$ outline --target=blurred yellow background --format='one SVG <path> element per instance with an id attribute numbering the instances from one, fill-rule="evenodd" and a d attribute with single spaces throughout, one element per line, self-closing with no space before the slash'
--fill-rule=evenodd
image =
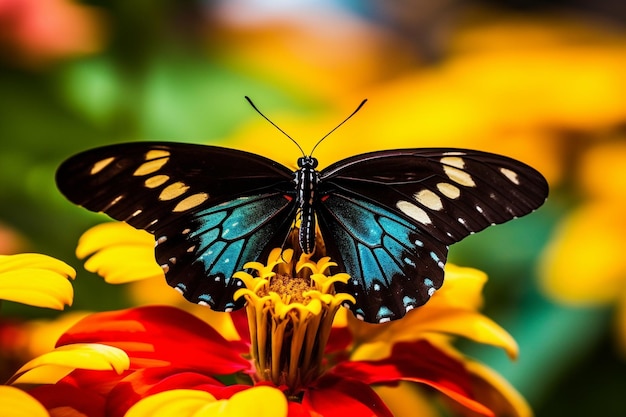
<path id="1" fill-rule="evenodd" d="M 163 140 L 216 144 L 257 152 L 293 167 L 300 151 L 250 108 L 243 95 L 249 95 L 264 113 L 299 142 L 306 152 L 365 98 L 369 99 L 363 110 L 317 147 L 315 154 L 322 166 L 364 151 L 404 147 L 467 147 L 513 156 L 539 169 L 551 183 L 549 202 L 533 215 L 475 235 L 451 248 L 451 262 L 484 270 L 489 276 L 484 311 L 513 334 L 521 348 L 520 360 L 511 364 L 503 352 L 467 345 L 464 350 L 493 366 L 526 396 L 538 416 L 626 416 L 626 261 L 626 25 L 626 4 L 617 0 L 472 1 L 468 0 L 322 1 L 250 1 L 0 0 L 0 253 L 41 252 L 65 260 L 79 270 L 73 311 L 116 309 L 139 302 L 125 286 L 110 286 L 85 271 L 73 253 L 78 237 L 89 227 L 106 219 L 67 203 L 56 189 L 53 175 L 60 162 L 75 152 L 103 144 L 137 140 Z M 53 316 L 50 312 L 3 303 L 0 321 L 0 343 L 24 320 Z M 1 352 L 0 376 L 13 372 L 10 352 Z"/>

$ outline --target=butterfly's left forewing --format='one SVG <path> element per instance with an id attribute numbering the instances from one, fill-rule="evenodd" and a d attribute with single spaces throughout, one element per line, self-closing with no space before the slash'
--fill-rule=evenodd
<path id="1" fill-rule="evenodd" d="M 357 301 L 352 310 L 366 321 L 375 322 L 398 319 L 415 306 L 423 304 L 442 283 L 448 246 L 493 224 L 498 224 L 529 213 L 545 201 L 548 191 L 546 180 L 534 169 L 518 161 L 499 155 L 463 149 L 434 149 L 424 148 L 383 151 L 360 155 L 337 162 L 320 172 L 319 206 L 320 228 L 325 235 L 332 236 L 326 250 L 352 278 L 351 284 L 339 288 L 353 294 Z"/>
<path id="2" fill-rule="evenodd" d="M 291 170 L 271 160 L 245 152 L 225 148 L 188 144 L 156 142 L 138 142 L 109 146 L 90 150 L 74 156 L 63 163 L 57 172 L 57 183 L 60 190 L 68 199 L 93 211 L 99 211 L 156 235 L 156 259 L 165 271 L 168 282 L 180 291 L 191 301 L 205 303 L 217 310 L 229 310 L 242 305 L 233 303 L 232 297 L 239 281 L 231 278 L 233 272 L 242 269 L 245 262 L 261 259 L 270 243 L 280 246 L 289 231 L 295 212 Z"/>

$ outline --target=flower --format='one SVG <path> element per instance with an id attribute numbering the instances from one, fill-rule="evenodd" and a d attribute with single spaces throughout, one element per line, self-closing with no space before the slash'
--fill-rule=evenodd
<path id="1" fill-rule="evenodd" d="M 0 256 L 0 299 L 9 300 L 40 307 L 59 309 L 71 304 L 73 299 L 73 289 L 68 280 L 75 277 L 74 269 L 57 259 L 42 254 L 17 254 Z M 7 383 L 12 384 L 53 384 L 77 368 L 88 370 L 112 370 L 118 374 L 128 367 L 128 358 L 122 350 L 110 346 L 95 344 L 69 344 L 45 353 L 29 361 L 20 368 Z M 22 416 L 45 417 L 49 416 L 48 410 L 55 407 L 45 407 L 45 403 L 18 389 L 11 386 L 0 385 L 0 416 Z M 22 343 L 27 343 L 23 340 L 15 340 L 19 333 L 27 339 L 34 335 L 24 335 L 18 328 L 8 329 L 8 337 L 4 337 L 8 327 L 3 325 L 0 334 L 1 348 L 3 355 L 14 356 L 15 352 L 10 350 Z M 69 407 L 79 402 L 79 398 L 74 398 L 62 407 Z M 83 409 L 79 406 L 74 406 L 76 410 Z"/>
<path id="2" fill-rule="evenodd" d="M 0 300 L 9 300 L 35 306 L 61 310 L 66 305 L 71 305 L 73 297 L 73 289 L 68 280 L 75 278 L 75 272 L 73 268 L 61 261 L 41 254 L 18 254 L 14 255 L 0 255 Z"/>
<path id="3" fill-rule="evenodd" d="M 598 144 L 586 150 L 578 162 L 579 167 L 577 181 L 581 189 L 584 200 L 561 220 L 554 237 L 545 251 L 540 266 L 540 277 L 544 292 L 552 299 L 567 305 L 594 306 L 617 304 L 617 339 L 624 353 L 626 350 L 626 260 L 621 252 L 626 242 L 626 222 L 623 215 L 626 205 L 626 171 L 623 161 L 626 156 L 626 144 L 622 138 L 615 138 L 621 140 Z"/>
<path id="4" fill-rule="evenodd" d="M 522 399 L 492 372 L 461 355 L 450 344 L 450 336 L 458 334 L 503 347 L 515 357 L 516 345 L 501 328 L 475 311 L 480 302 L 480 289 L 485 280 L 485 275 L 467 268 L 451 269 L 450 279 L 427 305 L 410 313 L 401 321 L 372 326 L 346 317 L 346 310 L 339 307 L 350 295 L 334 293 L 332 283 L 347 279 L 346 274 L 326 275 L 333 264 L 328 258 L 313 260 L 304 254 L 294 263 L 291 252 L 274 249 L 266 264 L 252 263 L 245 265 L 255 273 L 237 273 L 247 286 L 235 295 L 247 299 L 247 310 L 220 314 L 230 318 L 236 337 L 226 337 L 202 319 L 175 307 L 149 306 L 92 314 L 79 321 L 58 340 L 57 349 L 78 349 L 95 343 L 123 351 L 129 360 L 128 366 L 97 370 L 75 369 L 59 379 L 28 391 L 48 409 L 64 404 L 89 416 L 117 416 L 142 417 L 160 409 L 179 415 L 249 415 L 251 405 L 262 415 L 272 409 L 277 416 L 342 415 L 392 416 L 391 411 L 373 387 L 388 387 L 383 396 L 392 398 L 396 390 L 407 393 L 406 385 L 395 388 L 399 382 L 406 381 L 429 386 L 467 411 L 489 416 L 504 409 L 511 415 L 528 416 L 530 412 Z M 18 377 L 35 382 L 28 366 Z M 91 409 L 76 403 L 77 396 L 91 400 Z M 440 314 L 444 317 L 439 322 L 423 323 Z M 69 361 L 70 370 L 79 363 Z M 457 299 L 460 292 L 467 292 L 461 299 Z M 287 283 L 283 276 L 292 277 Z M 284 292 L 285 283 L 291 288 Z"/>

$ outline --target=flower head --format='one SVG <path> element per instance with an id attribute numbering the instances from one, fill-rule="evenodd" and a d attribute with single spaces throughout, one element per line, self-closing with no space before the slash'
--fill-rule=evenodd
<path id="1" fill-rule="evenodd" d="M 503 410 L 511 415 L 528 416 L 529 412 L 519 395 L 489 370 L 465 358 L 449 345 L 449 334 L 465 335 L 515 351 L 509 336 L 495 324 L 476 312 L 484 275 L 468 268 L 452 271 L 450 293 L 445 285 L 431 300 L 434 312 L 428 313 L 431 303 L 410 313 L 401 321 L 378 325 L 346 320 L 346 310 L 340 306 L 352 296 L 334 293 L 333 283 L 346 280 L 348 275 L 328 273 L 334 264 L 327 258 L 315 259 L 303 254 L 296 262 L 291 250 L 274 249 L 266 263 L 248 263 L 246 271 L 235 275 L 247 285 L 235 295 L 247 298 L 246 312 L 223 313 L 231 322 L 228 338 L 205 321 L 175 307 L 146 306 L 120 311 L 91 314 L 77 323 L 60 337 L 56 350 L 27 364 L 14 378 L 15 382 L 40 383 L 28 392 L 49 410 L 60 407 L 76 410 L 87 416 L 125 416 L 136 417 L 162 415 L 167 410 L 180 416 L 264 414 L 280 416 L 341 416 L 348 413 L 355 416 L 392 416 L 384 398 L 392 397 L 400 381 L 428 386 L 466 410 L 488 416 Z M 437 315 L 443 318 L 428 325 L 420 322 Z M 464 329 L 463 322 L 475 331 Z M 386 387 L 380 395 L 376 389 Z M 413 388 L 410 395 L 418 395 Z"/>
<path id="2" fill-rule="evenodd" d="M 294 394 L 321 375 L 325 347 L 331 332 L 333 320 L 337 311 L 343 302 L 350 300 L 354 301 L 352 296 L 345 294 L 334 294 L 333 283 L 339 281 L 346 283 L 349 277 L 345 272 L 332 276 L 325 275 L 330 266 L 335 266 L 327 256 L 316 262 L 312 261 L 309 256 L 303 254 L 295 265 L 292 261 L 293 250 L 282 251 L 275 248 L 270 254 L 267 265 L 255 262 L 245 264 L 246 268 L 254 269 L 257 273 L 256 277 L 244 272 L 239 272 L 234 275 L 243 281 L 247 288 L 238 291 L 234 297 L 245 297 L 247 302 L 246 308 L 252 346 L 251 351 L 256 370 L 255 381 L 272 381 L 276 386 L 286 385 L 290 393 Z"/>

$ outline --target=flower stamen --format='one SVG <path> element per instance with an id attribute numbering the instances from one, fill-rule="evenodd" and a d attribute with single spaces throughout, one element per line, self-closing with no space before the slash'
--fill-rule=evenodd
<path id="1" fill-rule="evenodd" d="M 285 386 L 289 395 L 295 395 L 323 373 L 323 355 L 335 315 L 342 303 L 355 300 L 349 294 L 334 294 L 333 282 L 347 282 L 349 276 L 343 273 L 332 276 L 325 276 L 329 267 L 335 265 L 326 257 L 316 262 L 311 260 L 309 255 L 301 255 L 295 266 L 292 261 L 293 251 L 274 249 L 270 254 L 266 266 L 257 262 L 245 264 L 246 268 L 256 270 L 256 277 L 242 271 L 238 272 L 233 276 L 242 280 L 246 286 L 235 294 L 235 298 L 245 297 L 251 340 L 251 353 L 257 373 L 252 377 L 257 381 L 269 381 L 278 386 Z"/>

